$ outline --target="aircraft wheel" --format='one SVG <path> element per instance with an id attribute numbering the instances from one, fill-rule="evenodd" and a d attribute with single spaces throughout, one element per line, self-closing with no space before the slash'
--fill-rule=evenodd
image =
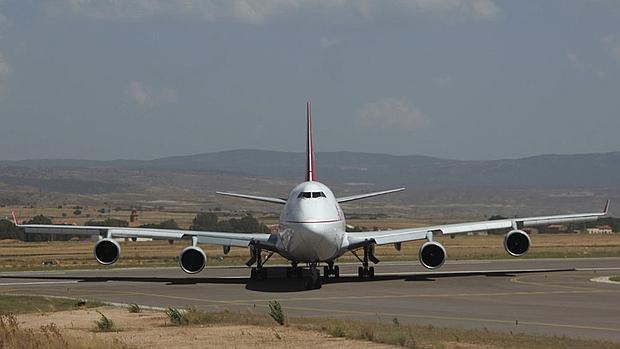
<path id="1" fill-rule="evenodd" d="M 368 273 L 369 278 L 374 279 L 375 273 L 374 267 L 370 267 Z"/>
<path id="2" fill-rule="evenodd" d="M 324 266 L 323 268 L 323 272 L 324 278 L 328 279 L 330 275 L 329 272 L 329 268 L 328 266 Z"/>
<path id="3" fill-rule="evenodd" d="M 364 268 L 360 266 L 359 268 L 358 266 L 358 276 L 360 279 L 363 278 L 365 273 L 364 272 Z"/>
<path id="4" fill-rule="evenodd" d="M 339 272 L 339 266 L 334 266 L 334 276 L 335 278 L 339 278 L 340 277 Z"/>
<path id="5" fill-rule="evenodd" d="M 257 275 L 257 273 L 256 268 L 251 268 L 251 272 L 250 277 L 252 279 L 256 279 Z"/>

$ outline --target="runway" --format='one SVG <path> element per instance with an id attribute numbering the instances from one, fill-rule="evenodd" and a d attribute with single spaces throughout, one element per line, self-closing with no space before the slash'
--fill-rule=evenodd
<path id="1" fill-rule="evenodd" d="M 246 267 L 208 267 L 197 276 L 189 276 L 177 268 L 150 269 L 142 268 L 47 272 L 0 273 L 0 293 L 63 296 L 99 300 L 118 303 L 134 303 L 155 307 L 184 307 L 188 305 L 212 311 L 225 310 L 265 312 L 269 300 L 279 300 L 287 316 L 314 316 L 390 322 L 396 317 L 400 323 L 428 324 L 438 327 L 457 327 L 559 335 L 563 336 L 610 340 L 620 343 L 620 285 L 616 284 L 591 282 L 592 278 L 620 274 L 620 258 L 593 258 L 589 259 L 519 259 L 488 261 L 450 261 L 439 271 L 428 271 L 415 262 L 383 262 L 376 265 L 377 278 L 371 281 L 359 281 L 355 275 L 357 264 L 341 264 L 341 278 L 327 280 L 320 290 L 304 290 L 303 280 L 283 278 L 283 269 L 275 267 L 269 271 L 274 279 L 256 281 L 248 279 L 249 271 Z"/>

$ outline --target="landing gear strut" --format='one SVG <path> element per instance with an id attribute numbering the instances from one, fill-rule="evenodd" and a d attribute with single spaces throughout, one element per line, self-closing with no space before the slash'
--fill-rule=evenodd
<path id="1" fill-rule="evenodd" d="M 373 262 L 374 265 L 380 262 L 374 255 L 374 245 L 368 244 L 363 247 L 364 254 L 363 259 L 359 257 L 355 251 L 351 251 L 354 255 L 362 264 L 358 269 L 358 278 L 366 278 L 373 279 L 375 275 L 373 266 L 369 266 L 369 261 Z"/>
<path id="2" fill-rule="evenodd" d="M 273 254 L 271 251 L 263 261 L 262 257 L 262 253 L 261 249 L 257 246 L 253 245 L 251 248 L 251 258 L 246 263 L 247 266 L 252 266 L 255 262 L 257 267 L 252 267 L 251 272 L 251 279 L 266 279 L 268 276 L 267 269 L 262 266 L 270 259 Z"/>

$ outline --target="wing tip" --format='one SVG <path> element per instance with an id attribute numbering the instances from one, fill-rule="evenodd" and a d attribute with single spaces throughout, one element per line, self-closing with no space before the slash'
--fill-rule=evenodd
<path id="1" fill-rule="evenodd" d="M 19 227 L 20 223 L 15 213 L 15 211 L 12 211 L 11 214 L 12 214 L 13 222 L 17 227 L 18 225 Z"/>
<path id="2" fill-rule="evenodd" d="M 606 202 L 606 203 L 603 210 L 603 214 L 606 215 L 608 214 L 611 200 L 609 198 Z"/>

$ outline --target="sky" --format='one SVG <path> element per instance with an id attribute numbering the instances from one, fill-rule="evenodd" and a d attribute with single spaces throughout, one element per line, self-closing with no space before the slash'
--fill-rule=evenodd
<path id="1" fill-rule="evenodd" d="M 497 0 L 187 0 L 0 0 L 0 159 L 65 158 L 96 159 L 144 159 L 246 148 L 286 151 L 304 151 L 305 101 L 312 100 L 316 151 L 356 151 L 405 155 L 425 155 L 457 159 L 500 159 L 555 153 L 561 154 L 620 151 L 620 0 L 595 0 L 503 1 Z"/>

